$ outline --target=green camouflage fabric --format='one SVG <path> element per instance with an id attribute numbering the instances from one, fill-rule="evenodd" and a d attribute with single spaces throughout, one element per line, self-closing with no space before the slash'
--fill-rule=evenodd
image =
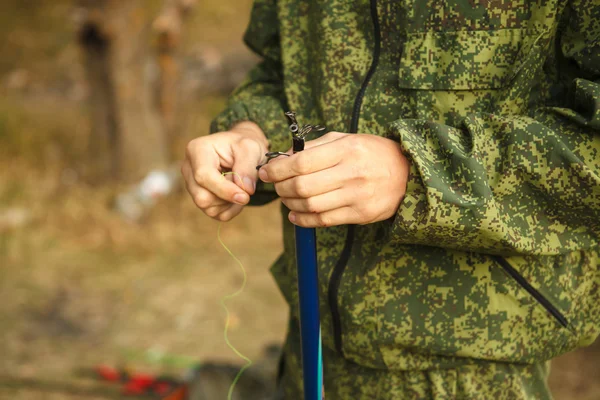
<path id="1" fill-rule="evenodd" d="M 367 368 L 345 359 L 326 346 L 323 351 L 325 400 L 336 399 L 419 400 L 427 399 L 448 400 L 464 399 L 475 400 L 498 400 L 547 399 L 551 398 L 546 382 L 549 372 L 549 363 L 527 364 L 512 364 L 480 361 L 476 363 L 460 365 L 452 368 L 434 368 L 426 370 L 387 370 Z M 290 332 L 286 345 L 285 374 L 281 383 L 283 390 L 283 399 L 303 400 L 299 323 L 295 320 L 290 322 Z"/>
<path id="2" fill-rule="evenodd" d="M 518 0 L 512 1 L 378 0 L 376 4 L 381 37 L 379 62 L 361 104 L 358 132 L 383 136 L 398 141 L 412 164 L 406 194 L 394 218 L 387 221 L 355 227 L 355 239 L 338 291 L 341 352 L 337 351 L 327 287 L 346 238 L 347 226 L 319 228 L 317 234 L 324 354 L 336 354 L 339 361 L 365 372 L 364 385 L 386 370 L 392 380 L 412 379 L 437 385 L 427 374 L 449 377 L 466 369 L 491 376 L 489 382 L 479 380 L 477 385 L 501 386 L 501 374 L 531 373 L 533 367 L 560 354 L 591 343 L 598 335 L 600 327 L 600 2 L 596 0 Z M 287 151 L 292 144 L 283 111 L 296 110 L 300 123 L 322 124 L 332 131 L 349 132 L 354 102 L 374 57 L 376 38 L 369 0 L 341 1 L 257 0 L 244 42 L 263 59 L 229 100 L 227 108 L 213 121 L 212 132 L 225 130 L 237 122 L 250 119 L 260 125 L 269 139 L 271 151 Z M 297 293 L 293 230 L 283 206 L 284 252 L 271 270 L 290 306 L 292 319 L 297 317 Z M 276 198 L 273 188 L 262 184 L 252 203 L 261 204 Z M 356 398 L 337 385 L 328 398 Z M 288 358 L 294 359 L 293 346 L 288 346 Z M 547 311 L 551 306 L 561 317 Z"/>

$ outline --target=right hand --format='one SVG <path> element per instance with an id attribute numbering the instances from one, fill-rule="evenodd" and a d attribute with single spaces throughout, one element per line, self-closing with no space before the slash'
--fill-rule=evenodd
<path id="1" fill-rule="evenodd" d="M 228 221 L 238 215 L 249 201 L 250 195 L 254 194 L 257 180 L 257 173 L 256 166 L 260 163 L 268 149 L 268 142 L 264 134 L 258 125 L 248 120 L 237 124 L 229 130 L 194 139 L 187 145 L 186 158 L 181 169 L 187 189 L 196 205 L 208 216 L 219 221 Z M 223 176 L 222 172 L 234 172 Z"/>

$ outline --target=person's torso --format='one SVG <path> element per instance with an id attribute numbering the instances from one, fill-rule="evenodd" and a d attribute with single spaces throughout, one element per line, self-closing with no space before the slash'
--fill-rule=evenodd
<path id="1" fill-rule="evenodd" d="M 389 124 L 398 119 L 424 119 L 456 126 L 470 113 L 486 113 L 502 115 L 527 114 L 539 104 L 552 104 L 562 93 L 562 83 L 558 81 L 555 36 L 567 3 L 562 0 L 514 1 L 317 1 L 279 0 L 278 5 L 285 91 L 290 109 L 297 111 L 299 120 L 326 126 L 331 131 L 351 132 L 353 116 L 358 122 L 356 132 L 387 136 Z M 388 239 L 388 221 L 356 227 L 353 247 L 341 272 L 335 270 L 346 240 L 347 226 L 317 229 L 324 345 L 340 348 L 348 359 L 377 368 L 421 369 L 464 362 L 462 357 L 522 362 L 545 360 L 577 345 L 581 335 L 559 321 L 490 256 L 432 247 L 395 244 Z M 597 267 L 597 253 L 579 253 L 553 257 L 511 257 L 508 261 L 550 303 L 569 318 L 579 321 L 584 311 L 573 309 L 587 283 L 586 272 Z M 284 210 L 285 253 L 272 269 L 295 314 L 296 300 L 293 230 Z"/>

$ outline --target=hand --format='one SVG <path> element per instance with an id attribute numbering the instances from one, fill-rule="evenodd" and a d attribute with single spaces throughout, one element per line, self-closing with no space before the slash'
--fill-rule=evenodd
<path id="1" fill-rule="evenodd" d="M 236 125 L 228 131 L 205 136 L 192 140 L 188 145 L 186 151 L 186 158 L 181 169 L 187 189 L 195 203 L 205 214 L 212 218 L 222 221 L 228 221 L 238 215 L 249 201 L 250 195 L 254 193 L 257 179 L 256 167 L 260 162 L 268 150 L 268 142 L 262 130 L 254 122 L 243 122 Z M 229 171 L 234 173 L 223 176 L 222 173 Z"/>
<path id="2" fill-rule="evenodd" d="M 395 214 L 405 193 L 408 178 L 409 162 L 402 153 L 399 144 L 389 139 L 367 134 L 348 134 L 336 132 L 331 132 L 318 139 L 307 142 L 305 150 L 289 157 L 280 157 L 273 160 L 259 171 L 259 178 L 265 182 L 274 182 L 276 191 L 285 205 L 291 210 L 288 217 L 292 223 L 305 227 L 322 227 L 346 224 L 367 224 L 387 219 Z"/>

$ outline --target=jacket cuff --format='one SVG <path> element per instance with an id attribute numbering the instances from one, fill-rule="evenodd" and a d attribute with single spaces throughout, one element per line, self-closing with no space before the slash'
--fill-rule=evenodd
<path id="1" fill-rule="evenodd" d="M 410 164 L 409 176 L 407 182 L 406 192 L 396 213 L 391 233 L 394 240 L 398 240 L 403 243 L 420 242 L 419 240 L 415 240 L 420 228 L 425 224 L 425 220 L 427 216 L 428 206 L 427 192 L 415 163 L 408 156 Z"/>
<path id="2" fill-rule="evenodd" d="M 244 121 L 250 121 L 255 123 L 261 128 L 267 139 L 269 144 L 269 151 L 276 151 L 285 152 L 291 148 L 291 137 L 288 129 L 288 125 L 281 107 L 274 99 L 262 99 L 258 98 L 250 104 L 239 102 L 232 103 L 211 122 L 210 133 L 214 133 L 228 130 L 237 123 Z"/>
<path id="3" fill-rule="evenodd" d="M 422 179 L 418 163 L 402 142 L 402 137 L 409 128 L 405 122 L 401 120 L 393 122 L 387 131 L 386 137 L 397 142 L 401 145 L 403 153 L 408 160 L 410 165 L 405 195 L 404 196 L 395 215 L 391 231 L 392 240 L 404 243 L 414 243 L 421 242 L 416 237 L 426 223 L 429 205 L 427 195 L 427 188 Z"/>

